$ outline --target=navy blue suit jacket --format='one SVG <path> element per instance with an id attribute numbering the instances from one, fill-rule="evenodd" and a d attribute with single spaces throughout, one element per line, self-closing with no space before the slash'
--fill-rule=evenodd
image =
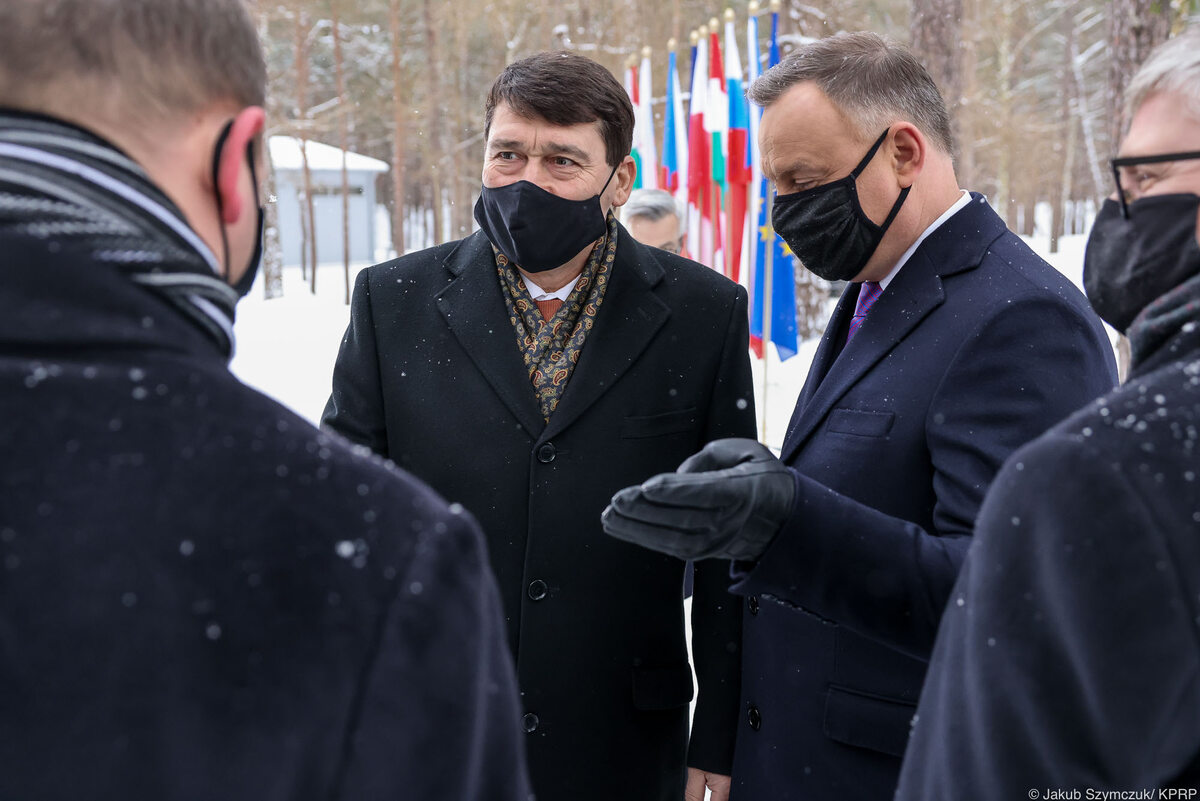
<path id="1" fill-rule="evenodd" d="M 1116 375 L 1112 351 L 1104 331 L 1080 292 L 1011 233 L 979 195 L 925 239 L 883 293 L 853 340 L 841 349 L 859 287 L 851 285 L 840 301 L 817 352 L 786 436 L 781 459 L 794 470 L 797 492 L 794 513 L 761 559 L 733 588 L 747 597 L 744 622 L 743 711 L 735 756 L 733 797 L 742 801 L 797 799 L 890 799 L 939 620 L 970 542 L 974 522 L 987 487 L 1007 455 L 1114 385 Z"/>

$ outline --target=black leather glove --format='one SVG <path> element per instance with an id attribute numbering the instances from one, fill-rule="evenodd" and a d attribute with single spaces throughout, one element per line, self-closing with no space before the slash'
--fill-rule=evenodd
<path id="1" fill-rule="evenodd" d="M 724 439 L 709 443 L 702 451 L 686 460 L 675 473 L 659 474 L 642 484 L 619 491 L 602 514 L 602 524 L 608 535 L 684 559 L 720 558 L 753 561 L 758 559 L 791 513 L 795 492 L 794 478 L 788 469 L 766 447 L 751 439 Z"/>

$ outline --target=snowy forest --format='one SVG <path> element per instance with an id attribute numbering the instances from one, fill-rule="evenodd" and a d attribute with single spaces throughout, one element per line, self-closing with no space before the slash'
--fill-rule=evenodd
<path id="1" fill-rule="evenodd" d="M 484 98 L 494 78 L 509 61 L 540 50 L 567 48 L 601 61 L 617 75 L 648 47 L 654 65 L 652 94 L 657 138 L 662 136 L 668 43 L 677 42 L 681 71 L 687 69 L 688 41 L 700 27 L 728 13 L 724 5 L 706 0 L 261 0 L 252 3 L 266 48 L 270 78 L 270 133 L 323 142 L 386 161 L 393 169 L 377 178 L 376 195 L 389 212 L 395 253 L 463 236 L 472 229 L 471 209 L 480 184 Z M 1032 234 L 1036 204 L 1052 208 L 1051 251 L 1060 235 L 1080 232 L 1088 220 L 1088 205 L 1111 192 L 1106 160 L 1122 124 L 1118 91 L 1149 50 L 1200 9 L 1200 0 L 789 0 L 769 4 L 735 0 L 727 5 L 741 26 L 749 14 L 779 13 L 779 43 L 784 55 L 798 42 L 843 31 L 869 29 L 911 44 L 940 85 L 955 117 L 960 185 L 985 193 L 1015 232 Z M 279 287 L 279 248 L 268 246 L 267 296 Z"/>

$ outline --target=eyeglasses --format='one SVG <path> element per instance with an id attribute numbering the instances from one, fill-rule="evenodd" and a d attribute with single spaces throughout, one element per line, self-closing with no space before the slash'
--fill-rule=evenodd
<path id="1" fill-rule="evenodd" d="M 1129 168 L 1143 165 L 1192 160 L 1200 160 L 1200 151 L 1192 151 L 1148 156 L 1142 156 L 1115 158 L 1110 162 L 1117 189 L 1117 198 L 1120 205 L 1123 218 L 1129 219 L 1128 204 L 1142 195 L 1138 187 L 1139 179 Z M 1122 172 L 1127 173 L 1123 183 Z"/>

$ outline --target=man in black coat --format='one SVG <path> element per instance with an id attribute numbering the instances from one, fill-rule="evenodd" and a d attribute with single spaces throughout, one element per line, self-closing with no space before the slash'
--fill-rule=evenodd
<path id="1" fill-rule="evenodd" d="M 475 215 L 483 231 L 361 272 L 323 423 L 395 461 L 480 518 L 499 585 L 523 698 L 531 778 L 540 801 L 679 801 L 687 782 L 695 794 L 710 784 L 723 799 L 732 758 L 737 712 L 740 610 L 726 591 L 728 565 L 712 563 L 696 569 L 692 640 L 700 689 L 689 739 L 688 704 L 693 695 L 682 607 L 683 562 L 609 539 L 600 530 L 600 513 L 615 490 L 670 468 L 711 439 L 754 434 L 745 291 L 707 268 L 636 242 L 611 214 L 629 195 L 636 169 L 630 153 L 634 113 L 624 90 L 605 68 L 576 54 L 545 53 L 511 64 L 498 78 L 487 101 L 483 187 Z"/>
<path id="2" fill-rule="evenodd" d="M 515 685 L 481 533 L 471 517 L 392 465 L 312 426 L 238 381 L 228 372 L 235 301 L 253 279 L 261 233 L 257 180 L 265 72 L 253 25 L 240 1 L 5 0 L 0 13 L 0 427 L 0 799 L 84 799 L 527 799 Z"/>
<path id="3" fill-rule="evenodd" d="M 942 622 L 896 798 L 908 801 L 1038 798 L 1194 798 L 1200 781 L 1200 247 L 1196 240 L 1200 198 L 1200 30 L 1190 30 L 1158 48 L 1136 74 L 1126 92 L 1132 123 L 1113 165 L 1119 186 L 1095 219 L 1085 258 L 1085 286 L 1096 311 L 1130 338 L 1132 361 L 1129 382 L 1076 414 L 1009 458 L 983 505 L 973 546 Z"/>
<path id="4" fill-rule="evenodd" d="M 751 85 L 750 98 L 765 108 L 760 129 L 764 173 L 777 183 L 772 222 L 807 268 L 826 278 L 851 280 L 827 327 L 795 409 L 779 459 L 756 442 L 715 442 L 679 470 L 615 497 L 606 522 L 612 533 L 684 557 L 731 556 L 739 560 L 733 590 L 745 596 L 741 715 L 732 797 L 736 799 L 875 801 L 892 795 L 938 621 L 969 543 L 984 492 L 1006 456 L 1114 383 L 1115 365 L 1107 338 L 1081 293 L 1012 234 L 983 198 L 960 189 L 953 170 L 948 114 L 933 82 L 910 52 L 873 34 L 843 34 L 803 46 Z"/>

